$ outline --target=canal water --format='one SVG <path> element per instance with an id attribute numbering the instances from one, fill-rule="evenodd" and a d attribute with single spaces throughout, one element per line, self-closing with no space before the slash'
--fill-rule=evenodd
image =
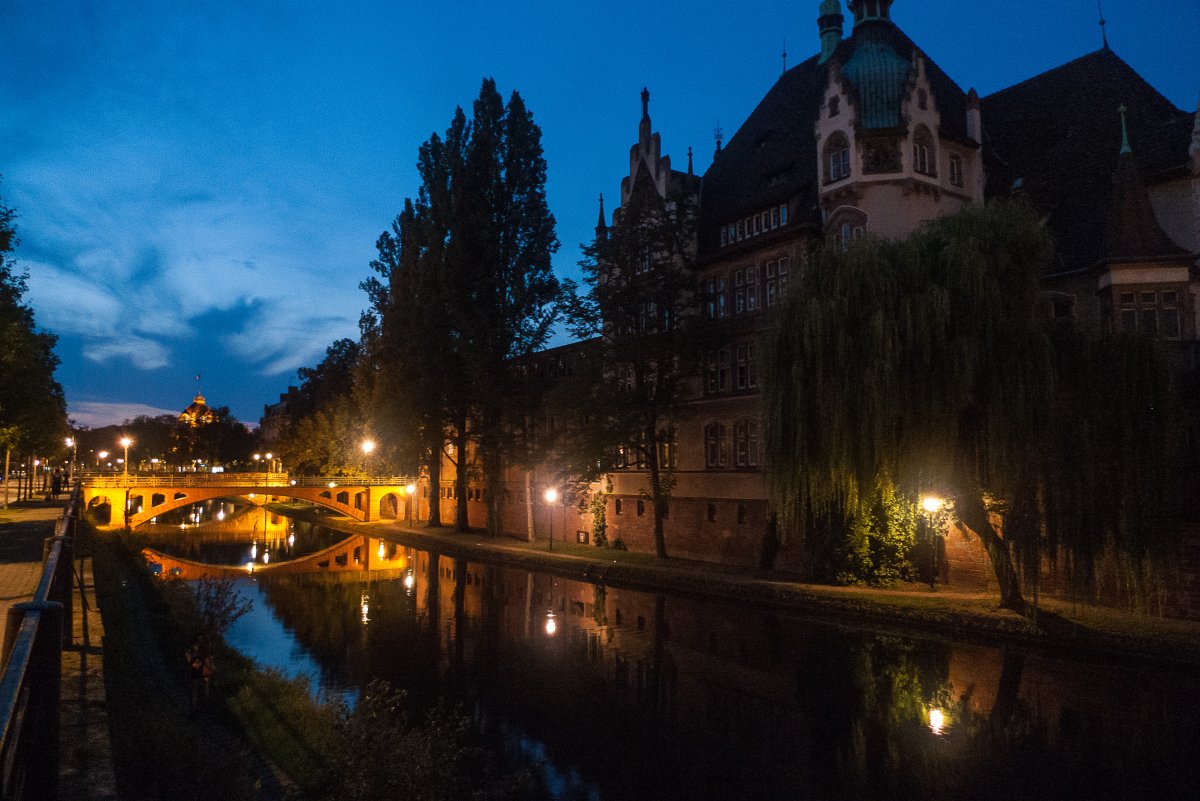
<path id="1" fill-rule="evenodd" d="M 900 630 L 870 629 L 750 606 L 632 590 L 462 559 L 343 533 L 247 507 L 212 504 L 154 527 L 154 547 L 184 559 L 228 566 L 255 609 L 229 632 L 230 644 L 263 665 L 308 678 L 315 694 L 355 701 L 371 681 L 383 678 L 415 699 L 449 698 L 473 714 L 481 733 L 510 765 L 533 769 L 549 798 L 612 801 L 631 799 L 1195 799 L 1200 785 L 1200 759 L 1195 754 L 1200 713 L 1200 678 L 1194 672 L 1104 659 L 1072 659 L 1013 646 L 913 635 Z"/>

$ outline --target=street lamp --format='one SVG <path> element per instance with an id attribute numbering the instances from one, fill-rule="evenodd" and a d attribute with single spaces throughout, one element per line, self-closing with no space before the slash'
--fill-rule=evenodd
<path id="1" fill-rule="evenodd" d="M 930 575 L 929 582 L 931 591 L 936 588 L 936 582 L 938 566 L 938 552 L 936 524 L 936 518 L 944 507 L 946 502 L 943 498 L 933 495 L 923 495 L 920 500 L 921 507 L 925 513 L 926 523 L 928 529 L 930 553 Z"/>
<path id="2" fill-rule="evenodd" d="M 109 452 L 103 450 L 97 453 L 97 469 L 100 470 L 103 463 L 109 456 Z"/>
<path id="3" fill-rule="evenodd" d="M 543 497 L 550 511 L 548 512 L 549 524 L 549 550 L 553 552 L 553 517 L 552 508 L 559 498 L 559 491 L 552 487 L 545 490 Z"/>
<path id="4" fill-rule="evenodd" d="M 73 484 L 73 474 L 77 451 L 77 443 L 74 438 L 68 436 L 65 440 L 65 444 L 67 448 L 71 449 L 71 459 L 69 463 L 68 476 L 68 485 Z"/>
<path id="5" fill-rule="evenodd" d="M 416 502 L 417 485 L 411 481 L 403 488 L 407 497 L 406 504 L 406 516 L 407 520 L 406 524 L 411 527 L 414 518 L 413 507 Z"/>
<path id="6" fill-rule="evenodd" d="M 259 467 L 259 463 L 263 456 L 259 453 L 253 453 L 252 458 L 255 463 L 255 472 L 258 472 Z"/>
<path id="7" fill-rule="evenodd" d="M 124 475 L 126 484 L 128 484 L 128 457 L 129 447 L 133 444 L 133 440 L 127 436 L 120 439 L 119 444 L 124 448 Z"/>

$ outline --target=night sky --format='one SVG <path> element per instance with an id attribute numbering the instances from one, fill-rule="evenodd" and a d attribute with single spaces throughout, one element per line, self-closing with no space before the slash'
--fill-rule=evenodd
<path id="1" fill-rule="evenodd" d="M 188 3 L 8 0 L 0 5 L 0 198 L 19 212 L 19 265 L 29 272 L 29 295 L 40 326 L 59 335 L 60 372 L 73 421 L 97 426 L 140 414 L 177 413 L 192 399 L 198 374 L 210 405 L 226 405 L 251 425 L 294 379 L 296 367 L 315 364 L 333 339 L 355 336 L 375 241 L 416 188 L 416 149 L 433 131 L 444 131 L 457 104 L 469 108 L 484 75 L 494 76 L 503 95 L 518 89 L 541 127 L 549 170 L 548 193 L 562 245 L 554 263 L 559 275 L 574 275 L 581 242 L 591 236 L 601 191 L 611 212 L 637 131 L 642 85 L 651 89 L 650 115 L 676 168 L 684 169 L 689 144 L 701 174 L 710 163 L 717 124 L 729 138 L 781 73 L 784 39 L 791 66 L 818 51 L 817 0 L 771 4 L 458 2 L 454 3 L 192 0 Z M 1013 0 L 1001 3 L 896 0 L 892 17 L 960 86 L 988 94 L 1094 50 L 1101 44 L 1096 0 Z M 1105 0 L 1111 48 L 1178 107 L 1195 110 L 1200 90 L 1200 1 Z"/>

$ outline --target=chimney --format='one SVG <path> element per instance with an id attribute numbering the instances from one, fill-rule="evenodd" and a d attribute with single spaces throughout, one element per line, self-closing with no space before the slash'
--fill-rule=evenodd
<path id="1" fill-rule="evenodd" d="M 982 144 L 982 126 L 981 119 L 980 100 L 976 90 L 972 87 L 969 91 L 967 98 L 966 125 L 966 129 L 967 137 L 978 144 Z"/>

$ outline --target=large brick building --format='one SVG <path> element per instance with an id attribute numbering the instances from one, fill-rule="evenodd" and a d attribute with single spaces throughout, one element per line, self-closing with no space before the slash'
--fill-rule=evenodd
<path id="1" fill-rule="evenodd" d="M 1060 244 L 1053 274 L 1046 277 L 1047 313 L 1101 329 L 1133 328 L 1187 343 L 1200 332 L 1196 254 L 1200 249 L 1200 115 L 1178 110 L 1107 47 L 985 98 L 961 87 L 890 20 L 891 0 L 849 0 L 850 34 L 839 1 L 824 0 L 817 14 L 819 52 L 784 73 L 701 175 L 674 169 L 651 122 L 647 91 L 620 196 L 624 204 L 635 191 L 653 191 L 665 198 L 669 187 L 691 187 L 700 209 L 696 254 L 703 299 L 696 312 L 719 320 L 728 329 L 728 344 L 708 354 L 695 383 L 694 414 L 678 427 L 674 487 L 665 531 L 672 555 L 755 564 L 769 515 L 757 399 L 756 359 L 759 335 L 770 323 L 770 311 L 820 243 L 844 246 L 865 235 L 903 239 L 928 220 L 989 198 L 1022 193 L 1045 216 Z M 544 504 L 541 493 L 553 478 L 553 464 L 511 480 L 505 528 L 515 534 L 584 540 L 592 519 L 569 503 Z M 635 465 L 610 472 L 612 492 L 607 501 L 608 535 L 637 550 L 654 550 L 645 472 Z M 540 370 L 566 371 L 580 347 L 569 346 L 542 353 Z M 967 543 L 947 542 L 947 554 L 964 566 L 982 558 Z M 470 490 L 471 523 L 482 524 L 484 511 L 479 489 Z M 453 468 L 447 464 L 441 494 L 452 498 Z M 618 207 L 606 221 L 602 207 L 598 235 L 621 218 Z"/>

